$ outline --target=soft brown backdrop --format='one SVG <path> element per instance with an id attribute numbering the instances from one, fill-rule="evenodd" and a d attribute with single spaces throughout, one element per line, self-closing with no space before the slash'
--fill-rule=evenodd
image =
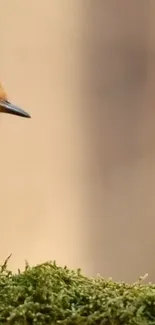
<path id="1" fill-rule="evenodd" d="M 32 119 L 28 120 L 2 115 L 0 122 L 1 176 L 0 196 L 1 230 L 0 260 L 3 260 L 11 251 L 13 256 L 10 262 L 11 268 L 23 267 L 25 258 L 34 264 L 49 259 L 56 259 L 59 264 L 66 264 L 71 267 L 80 267 L 88 274 L 102 273 L 106 277 L 111 276 L 118 280 L 135 280 L 146 272 L 149 272 L 149 280 L 155 280 L 154 254 L 155 248 L 155 238 L 154 234 L 155 220 L 155 111 L 152 99 L 154 83 L 152 58 L 147 62 L 146 51 L 152 47 L 154 41 L 153 24 L 155 5 L 147 0 L 96 0 L 32 0 L 1 0 L 0 27 L 1 50 L 0 55 L 0 76 L 13 102 L 31 113 Z"/>

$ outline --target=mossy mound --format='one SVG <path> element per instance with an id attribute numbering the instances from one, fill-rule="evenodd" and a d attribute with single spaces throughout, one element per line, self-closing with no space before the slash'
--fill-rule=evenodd
<path id="1" fill-rule="evenodd" d="M 70 270 L 66 267 L 59 267 L 54 263 L 49 262 L 35 267 L 26 266 L 25 271 L 14 274 L 7 269 L 6 263 L 1 267 L 0 278 L 0 324 L 8 324 L 25 325 L 34 324 L 41 325 L 49 324 L 84 325 L 90 324 L 97 325 L 125 325 L 129 324 L 134 325 L 155 324 L 155 285 L 142 285 L 140 281 L 132 285 L 124 283 L 116 283 L 111 280 L 107 281 L 101 277 L 91 278 L 86 277 L 81 274 L 80 270 L 74 271 Z"/>

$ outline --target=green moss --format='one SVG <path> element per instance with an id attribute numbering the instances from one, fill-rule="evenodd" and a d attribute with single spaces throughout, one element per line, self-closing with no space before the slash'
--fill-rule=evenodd
<path id="1" fill-rule="evenodd" d="M 44 324 L 56 324 L 85 325 L 89 324 L 116 325 L 138 325 L 155 324 L 155 285 L 142 285 L 140 281 L 132 285 L 124 283 L 117 283 L 110 280 L 107 281 L 100 277 L 90 278 L 83 276 L 79 270 L 75 271 L 70 270 L 66 267 L 59 267 L 54 263 L 45 263 L 32 268 L 26 264 L 25 271 L 14 274 L 7 269 L 7 260 L 1 268 L 0 275 L 0 324 L 14 324 L 22 325 L 35 324 L 39 325 Z"/>

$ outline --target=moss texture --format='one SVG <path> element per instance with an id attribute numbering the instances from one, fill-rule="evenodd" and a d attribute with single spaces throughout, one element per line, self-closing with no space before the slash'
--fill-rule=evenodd
<path id="1" fill-rule="evenodd" d="M 133 324 L 138 325 L 155 324 L 155 285 L 150 284 L 146 285 L 142 285 L 140 281 L 132 285 L 124 283 L 117 283 L 110 280 L 106 281 L 103 277 L 90 278 L 83 276 L 79 270 L 75 271 L 70 270 L 66 267 L 58 267 L 55 262 L 50 262 L 34 267 L 30 267 L 27 263 L 24 271 L 14 274 L 8 270 L 6 260 L 0 271 L 0 324 L 17 324 L 21 325 L 32 324 L 68 324 L 72 325 L 77 324 L 97 324 L 118 325 Z"/>

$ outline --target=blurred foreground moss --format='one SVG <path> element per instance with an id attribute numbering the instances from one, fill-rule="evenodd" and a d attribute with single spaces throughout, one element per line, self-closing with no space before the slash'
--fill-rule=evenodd
<path id="1" fill-rule="evenodd" d="M 132 285 L 122 283 L 117 283 L 110 280 L 107 281 L 100 277 L 92 278 L 84 277 L 79 270 L 75 271 L 70 270 L 66 267 L 59 267 L 54 263 L 45 263 L 32 268 L 26 264 L 25 271 L 14 274 L 8 270 L 6 261 L 0 270 L 0 324 L 14 324 L 18 325 L 39 324 L 68 324 L 73 325 L 78 324 L 96 324 L 117 325 L 133 324 L 138 325 L 155 324 L 155 285 L 142 285 L 141 280 Z"/>

